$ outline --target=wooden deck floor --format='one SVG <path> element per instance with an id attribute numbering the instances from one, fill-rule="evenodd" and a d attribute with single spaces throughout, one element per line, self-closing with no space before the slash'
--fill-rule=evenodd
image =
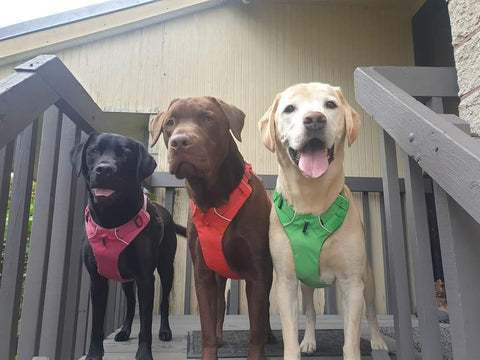
<path id="1" fill-rule="evenodd" d="M 185 360 L 187 352 L 187 331 L 200 330 L 199 316 L 189 315 L 170 316 L 170 322 L 173 334 L 173 339 L 169 342 L 161 342 L 157 337 L 160 321 L 159 316 L 154 316 L 153 323 L 153 356 L 155 360 Z M 108 336 L 104 343 L 105 353 L 104 360 L 134 360 L 137 347 L 137 336 L 139 329 L 139 320 L 136 316 L 132 330 L 132 337 L 129 341 L 122 343 L 117 343 L 113 340 L 115 332 Z M 248 319 L 247 315 L 229 315 L 225 316 L 224 330 L 243 330 L 249 328 Z M 343 324 L 342 317 L 337 315 L 317 316 L 317 329 L 343 329 Z M 393 320 L 391 316 L 378 316 L 380 326 L 393 326 Z M 271 320 L 272 329 L 281 329 L 279 316 L 273 316 Z M 362 322 L 362 337 L 369 339 L 368 327 L 365 321 Z M 308 359 L 335 360 L 343 359 L 340 357 L 308 357 Z M 305 317 L 301 316 L 299 320 L 299 329 L 305 328 Z M 387 337 L 386 341 L 390 349 L 395 350 L 395 344 Z M 371 359 L 371 357 L 362 357 L 362 359 Z M 279 358 L 270 358 L 278 360 Z M 392 360 L 396 358 L 392 356 Z M 236 360 L 232 358 L 228 360 Z"/>

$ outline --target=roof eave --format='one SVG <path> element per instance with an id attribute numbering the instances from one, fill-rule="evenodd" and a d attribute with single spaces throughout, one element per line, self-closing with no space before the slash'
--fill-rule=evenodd
<path id="1" fill-rule="evenodd" d="M 96 16 L 82 19 L 64 24 L 35 31 L 0 41 L 0 46 L 2 50 L 2 56 L 0 60 L 0 66 L 23 60 L 28 57 L 32 57 L 41 53 L 54 52 L 67 47 L 75 46 L 125 32 L 134 30 L 178 17 L 187 15 L 226 3 L 229 0 L 164 0 L 151 2 Z"/>

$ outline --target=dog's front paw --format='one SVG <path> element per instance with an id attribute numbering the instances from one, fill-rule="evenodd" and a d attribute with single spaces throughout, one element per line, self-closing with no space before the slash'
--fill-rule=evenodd
<path id="1" fill-rule="evenodd" d="M 171 341 L 172 337 L 172 332 L 170 328 L 166 328 L 168 329 L 160 329 L 159 334 L 159 339 L 162 341 Z"/>
<path id="2" fill-rule="evenodd" d="M 376 350 L 381 349 L 379 350 L 384 350 L 388 351 L 388 347 L 385 342 L 381 334 L 373 334 L 371 338 L 371 346 L 372 350 Z"/>
<path id="3" fill-rule="evenodd" d="M 316 342 L 315 338 L 313 338 L 305 336 L 303 340 L 300 345 L 300 348 L 301 352 L 307 354 L 311 354 L 315 352 L 316 350 Z"/>
<path id="4" fill-rule="evenodd" d="M 129 340 L 131 331 L 131 329 L 125 329 L 123 328 L 115 335 L 114 340 L 117 342 L 123 342 Z"/>

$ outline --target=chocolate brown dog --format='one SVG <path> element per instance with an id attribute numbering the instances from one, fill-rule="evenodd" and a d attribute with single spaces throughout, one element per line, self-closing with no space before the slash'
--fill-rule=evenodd
<path id="1" fill-rule="evenodd" d="M 201 212 L 203 214 L 212 210 L 221 218 L 221 209 L 228 205 L 236 189 L 241 186 L 251 186 L 252 193 L 243 204 L 234 218 L 225 220 L 230 221 L 221 241 L 221 246 L 226 264 L 232 272 L 245 279 L 249 313 L 250 327 L 249 359 L 265 359 L 264 345 L 266 341 L 275 342 L 269 323 L 269 294 L 272 282 L 272 263 L 268 245 L 268 231 L 270 204 L 261 180 L 253 173 L 245 180 L 246 169 L 245 162 L 230 132 L 240 141 L 245 115 L 241 110 L 213 97 L 175 99 L 170 105 L 167 111 L 159 114 L 151 120 L 149 129 L 154 145 L 162 132 L 168 151 L 169 171 L 178 178 L 184 179 L 194 212 L 190 211 L 187 226 L 187 238 L 194 266 L 196 295 L 198 299 L 202 332 L 202 359 L 217 359 L 217 347 L 222 341 L 222 328 L 225 308 L 224 293 L 226 278 L 217 274 L 207 264 L 198 235 L 199 231 L 192 214 Z M 214 222 L 206 226 L 216 226 Z"/>

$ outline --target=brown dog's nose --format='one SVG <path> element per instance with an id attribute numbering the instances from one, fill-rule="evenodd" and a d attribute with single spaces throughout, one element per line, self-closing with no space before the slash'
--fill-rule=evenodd
<path id="1" fill-rule="evenodd" d="M 303 120 L 303 123 L 306 128 L 310 130 L 319 130 L 325 126 L 326 122 L 326 115 L 320 112 L 313 112 L 306 115 Z"/>
<path id="2" fill-rule="evenodd" d="M 172 136 L 170 140 L 170 147 L 176 150 L 183 150 L 193 143 L 192 142 L 191 138 L 187 135 L 183 134 L 178 134 L 173 136 Z"/>

